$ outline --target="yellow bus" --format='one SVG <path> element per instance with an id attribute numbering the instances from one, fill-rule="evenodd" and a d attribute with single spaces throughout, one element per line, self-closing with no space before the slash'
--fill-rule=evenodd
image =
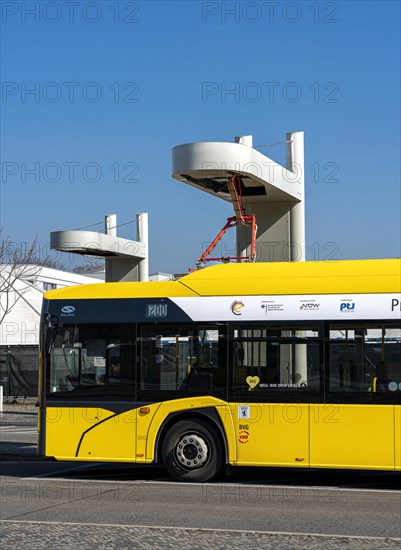
<path id="1" fill-rule="evenodd" d="M 338 468 L 401 471 L 401 263 L 399 259 L 326 262 L 221 264 L 194 272 L 176 281 L 111 283 L 71 287 L 45 293 L 41 326 L 39 454 L 65 461 L 92 461 L 163 464 L 176 479 L 203 482 L 214 478 L 226 465 L 307 468 Z"/>

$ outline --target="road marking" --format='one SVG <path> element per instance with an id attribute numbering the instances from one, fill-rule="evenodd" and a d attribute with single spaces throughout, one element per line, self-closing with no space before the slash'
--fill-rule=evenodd
<path id="1" fill-rule="evenodd" d="M 0 433 L 9 434 L 35 434 L 39 433 L 35 430 L 26 430 L 20 431 L 22 430 L 17 431 L 11 430 L 0 430 Z"/>
<path id="2" fill-rule="evenodd" d="M 210 487 L 220 489 L 224 487 L 228 489 L 233 487 L 248 488 L 255 488 L 276 489 L 309 490 L 314 491 L 319 490 L 323 491 L 350 492 L 381 493 L 388 494 L 401 494 L 401 490 L 346 488 L 327 486 L 306 486 L 284 485 L 278 485 L 274 484 L 270 485 L 253 483 L 204 483 L 178 482 L 167 480 L 121 480 L 99 479 L 73 479 L 61 477 L 55 478 L 54 475 L 80 469 L 82 467 L 77 467 L 70 470 L 61 470 L 57 472 L 42 474 L 38 476 L 25 477 L 20 479 L 26 481 L 36 481 L 39 479 L 45 481 L 59 481 L 75 483 L 132 484 L 136 485 L 141 484 L 160 484 L 168 486 L 174 485 L 182 487 L 184 486 L 195 487 L 193 486 Z M 86 469 L 91 466 L 85 466 L 81 469 Z"/>
<path id="3" fill-rule="evenodd" d="M 37 431 L 37 430 L 36 426 L 30 426 L 24 427 L 12 425 L 8 425 L 6 426 L 0 426 L 0 431 L 8 431 L 16 429 L 21 430 L 33 430 Z"/>
<path id="4" fill-rule="evenodd" d="M 115 528 L 120 527 L 124 528 L 172 530 L 187 531 L 197 531 L 213 533 L 243 533 L 251 535 L 265 535 L 300 536 L 343 539 L 352 539 L 380 541 L 401 541 L 401 538 L 395 537 L 379 537 L 360 535 L 349 535 L 329 534 L 302 532 L 285 532 L 269 531 L 249 530 L 227 529 L 209 528 L 173 526 L 140 525 L 124 524 L 90 523 L 84 522 L 80 523 L 76 522 L 62 522 L 61 525 L 70 526 L 107 527 Z M 45 525 L 60 525 L 60 521 L 18 520 L 13 520 L 1 519 L 0 523 L 34 524 Z"/>
<path id="5" fill-rule="evenodd" d="M 0 429 L 0 431 L 6 431 L 12 429 L 16 429 L 16 426 L 1 426 Z"/>

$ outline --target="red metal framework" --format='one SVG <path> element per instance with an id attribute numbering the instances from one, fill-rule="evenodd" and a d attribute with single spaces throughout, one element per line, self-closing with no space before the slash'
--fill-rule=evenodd
<path id="1" fill-rule="evenodd" d="M 255 261 L 256 257 L 255 246 L 256 235 L 257 231 L 256 218 L 254 215 L 248 215 L 244 214 L 244 209 L 242 204 L 241 181 L 240 177 L 237 175 L 233 175 L 229 180 L 227 184 L 234 210 L 235 216 L 228 218 L 226 224 L 202 255 L 197 260 L 196 265 L 198 269 L 207 261 L 219 261 L 228 262 L 232 260 L 238 260 Z M 249 256 L 245 256 L 210 258 L 208 257 L 212 252 L 218 243 L 229 228 L 238 225 L 251 226 L 251 250 Z"/>

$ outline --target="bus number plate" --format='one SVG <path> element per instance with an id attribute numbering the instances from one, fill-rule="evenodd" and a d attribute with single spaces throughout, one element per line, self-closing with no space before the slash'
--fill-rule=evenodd
<path id="1" fill-rule="evenodd" d="M 146 311 L 146 318 L 163 318 L 167 317 L 167 304 L 147 304 Z"/>

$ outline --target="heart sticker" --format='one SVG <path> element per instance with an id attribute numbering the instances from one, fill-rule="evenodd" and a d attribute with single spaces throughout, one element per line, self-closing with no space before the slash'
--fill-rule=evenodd
<path id="1" fill-rule="evenodd" d="M 247 384 L 250 386 L 250 389 L 254 389 L 259 383 L 260 382 L 260 378 L 257 376 L 248 376 L 246 379 Z"/>

